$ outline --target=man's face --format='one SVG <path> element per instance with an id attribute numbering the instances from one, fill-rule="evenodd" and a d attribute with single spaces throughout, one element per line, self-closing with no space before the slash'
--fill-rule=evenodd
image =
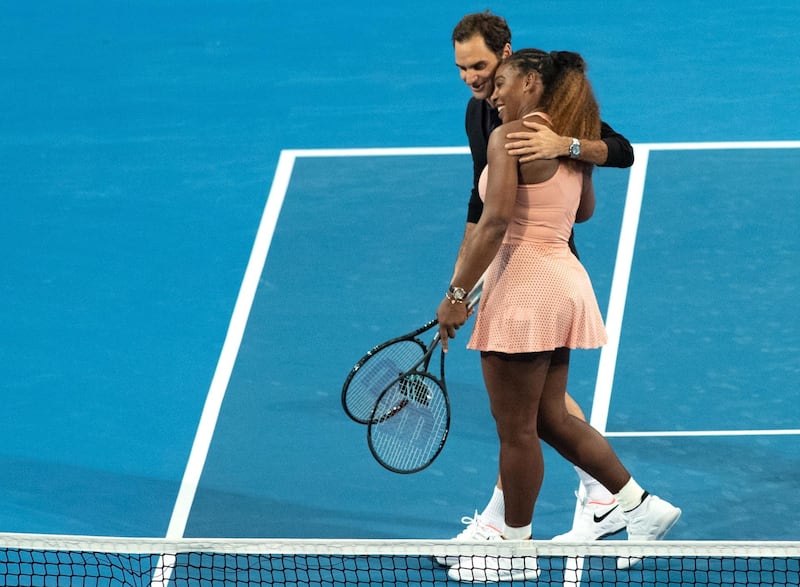
<path id="1" fill-rule="evenodd" d="M 461 79 L 469 86 L 474 97 L 478 99 L 488 99 L 494 90 L 493 77 L 501 59 L 487 47 L 482 36 L 478 34 L 464 42 L 454 44 L 455 62 L 459 70 Z"/>

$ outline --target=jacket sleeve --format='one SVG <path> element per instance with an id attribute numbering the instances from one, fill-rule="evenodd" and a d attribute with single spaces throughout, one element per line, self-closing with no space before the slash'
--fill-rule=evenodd
<path id="1" fill-rule="evenodd" d="M 471 98 L 467 106 L 465 121 L 465 127 L 473 164 L 473 179 L 467 211 L 466 223 L 477 223 L 482 215 L 483 204 L 478 191 L 478 184 L 481 173 L 487 162 L 487 139 L 482 125 L 483 113 L 483 101 Z"/>
<path id="2" fill-rule="evenodd" d="M 614 130 L 611 126 L 602 121 L 601 130 L 601 138 L 607 145 L 608 154 L 604 167 L 628 168 L 634 163 L 634 153 L 632 145 L 625 137 Z"/>

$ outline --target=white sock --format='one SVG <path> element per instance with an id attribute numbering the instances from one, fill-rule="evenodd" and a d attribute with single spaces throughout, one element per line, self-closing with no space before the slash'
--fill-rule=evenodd
<path id="1" fill-rule="evenodd" d="M 631 477 L 619 492 L 614 495 L 624 512 L 628 512 L 634 509 L 641 504 L 647 494 L 638 484 L 635 480 Z"/>
<path id="2" fill-rule="evenodd" d="M 585 491 L 587 501 L 591 502 L 595 502 L 603 504 L 610 504 L 614 502 L 614 498 L 613 494 L 594 478 L 580 468 L 575 467 L 576 472 Z"/>
<path id="3" fill-rule="evenodd" d="M 506 525 L 502 535 L 505 540 L 526 540 L 532 538 L 532 524 L 528 524 L 528 525 L 518 528 L 511 527 Z"/>
<path id="4" fill-rule="evenodd" d="M 504 528 L 505 510 L 503 490 L 495 486 L 490 500 L 480 514 L 482 520 L 492 526 L 499 529 Z"/>

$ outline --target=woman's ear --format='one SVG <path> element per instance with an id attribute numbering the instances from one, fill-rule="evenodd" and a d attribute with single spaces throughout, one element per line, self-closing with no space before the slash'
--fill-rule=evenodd
<path id="1" fill-rule="evenodd" d="M 523 89 L 526 91 L 532 91 L 536 90 L 538 84 L 540 84 L 540 75 L 536 72 L 528 72 L 525 76 Z"/>

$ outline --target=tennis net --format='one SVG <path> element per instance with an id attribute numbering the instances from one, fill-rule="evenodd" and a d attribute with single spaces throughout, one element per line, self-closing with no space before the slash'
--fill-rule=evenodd
<path id="1" fill-rule="evenodd" d="M 720 586 L 747 587 L 800 585 L 800 542 L 699 542 L 669 541 L 649 543 L 614 541 L 575 544 L 544 541 L 512 542 L 465 542 L 418 540 L 359 540 L 163 539 L 13 534 L 0 534 L 0 586 L 183 586 L 212 587 L 265 585 L 288 586 L 424 586 L 458 584 L 448 576 L 448 567 L 436 562 L 469 561 L 474 569 L 517 568 L 519 560 L 536 569 L 535 576 L 518 577 L 504 584 L 562 586 Z M 484 583 L 488 577 L 476 572 L 475 582 Z"/>

